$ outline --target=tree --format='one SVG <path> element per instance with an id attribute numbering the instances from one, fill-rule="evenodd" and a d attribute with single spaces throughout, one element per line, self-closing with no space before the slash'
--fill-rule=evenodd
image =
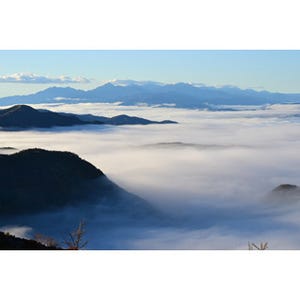
<path id="1" fill-rule="evenodd" d="M 86 246 L 88 242 L 87 241 L 83 241 L 83 237 L 85 233 L 85 222 L 82 220 L 81 220 L 78 227 L 74 232 L 70 232 L 69 235 L 69 239 L 67 240 L 65 240 L 65 245 L 66 244 L 68 248 L 66 249 L 71 250 L 78 250 L 82 249 Z"/>
<path id="2" fill-rule="evenodd" d="M 48 247 L 59 247 L 59 246 L 58 242 L 54 239 L 52 238 L 39 233 L 38 233 L 34 235 L 34 240 Z"/>

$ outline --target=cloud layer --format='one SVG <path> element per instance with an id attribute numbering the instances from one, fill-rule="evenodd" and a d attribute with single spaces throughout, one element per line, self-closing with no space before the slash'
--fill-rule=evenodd
<path id="1" fill-rule="evenodd" d="M 248 241 L 257 243 L 268 242 L 271 249 L 300 249 L 300 243 L 297 237 L 300 229 L 300 221 L 299 204 L 275 206 L 265 200 L 265 196 L 276 186 L 283 183 L 300 184 L 300 160 L 299 156 L 300 144 L 300 130 L 299 105 L 277 105 L 249 111 L 223 111 L 215 112 L 169 108 L 134 107 L 106 104 L 58 104 L 47 105 L 36 105 L 37 108 L 48 108 L 52 110 L 79 113 L 89 113 L 108 116 L 124 113 L 154 120 L 173 119 L 180 124 L 139 126 L 81 126 L 70 129 L 63 128 L 51 130 L 15 132 L 0 132 L 0 142 L 3 147 L 15 147 L 19 150 L 34 147 L 75 152 L 98 167 L 115 182 L 129 191 L 144 198 L 176 220 L 176 224 L 171 228 L 160 227 L 136 228 L 128 226 L 108 228 L 102 224 L 100 220 L 88 220 L 89 247 L 116 249 L 122 248 L 137 249 L 247 249 Z M 169 143 L 163 147 L 160 143 Z M 64 213 L 64 219 L 69 214 Z"/>
<path id="2" fill-rule="evenodd" d="M 47 76 L 43 76 L 32 73 L 16 73 L 14 74 L 8 75 L 4 75 L 0 76 L 0 83 L 25 83 L 32 84 L 63 84 L 84 83 L 89 83 L 90 81 L 89 79 L 82 77 L 73 78 L 68 76 L 51 77 Z"/>

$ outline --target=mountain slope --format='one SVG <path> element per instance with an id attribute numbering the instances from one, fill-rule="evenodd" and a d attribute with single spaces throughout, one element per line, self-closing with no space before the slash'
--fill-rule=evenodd
<path id="1" fill-rule="evenodd" d="M 89 205 L 96 204 L 122 211 L 134 209 L 136 213 L 151 211 L 150 206 L 144 201 L 136 196 L 128 193 L 109 180 L 102 172 L 91 164 L 71 152 L 50 151 L 39 149 L 30 149 L 9 155 L 0 154 L 0 215 L 21 215 L 56 210 L 68 206 Z"/>

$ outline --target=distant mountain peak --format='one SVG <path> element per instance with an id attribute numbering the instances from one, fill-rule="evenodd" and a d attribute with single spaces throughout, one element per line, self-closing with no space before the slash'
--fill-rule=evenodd
<path id="1" fill-rule="evenodd" d="M 48 88 L 47 88 L 44 90 L 42 91 L 50 91 L 48 90 L 56 91 L 54 90 L 58 91 L 62 90 L 63 91 L 77 91 L 80 89 L 75 89 L 71 87 L 63 87 L 57 86 L 53 86 Z"/>
<path id="2" fill-rule="evenodd" d="M 150 106 L 163 106 L 172 104 L 179 108 L 215 109 L 215 105 L 261 105 L 283 103 L 296 103 L 300 102 L 300 94 L 292 94 L 276 93 L 264 91 L 258 91 L 254 89 L 242 89 L 231 85 L 215 86 L 210 86 L 200 83 L 185 82 L 165 83 L 154 81 L 140 81 L 128 79 L 124 80 L 116 80 L 104 81 L 102 85 L 90 90 L 79 90 L 69 87 L 52 87 L 38 92 L 34 94 L 26 95 L 12 96 L 0 98 L 0 105 L 12 105 L 18 103 L 26 104 L 43 103 L 56 103 L 60 101 L 68 103 L 109 103 L 122 102 L 122 105 L 137 105 L 140 103 L 145 103 Z"/>

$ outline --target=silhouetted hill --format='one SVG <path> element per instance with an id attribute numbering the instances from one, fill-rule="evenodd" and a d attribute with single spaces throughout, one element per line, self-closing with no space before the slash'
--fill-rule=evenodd
<path id="1" fill-rule="evenodd" d="M 159 122 L 136 117 L 132 117 L 125 115 L 121 115 L 110 118 L 100 116 L 88 115 L 79 115 L 68 113 L 58 113 L 47 110 L 38 110 L 26 105 L 16 105 L 7 109 L 0 110 L 0 127 L 5 128 L 19 128 L 23 129 L 30 128 L 47 128 L 57 126 L 67 126 L 91 124 L 128 125 L 134 125 L 141 124 L 139 125 L 156 124 L 171 124 L 177 122 L 166 120 Z"/>
<path id="2" fill-rule="evenodd" d="M 56 126 L 63 126 L 82 125 L 88 123 L 81 120 L 75 116 L 65 116 L 58 113 L 53 112 L 49 111 L 40 111 L 26 105 L 16 105 L 7 109 L 0 110 L 0 126 L 5 128 L 10 127 L 19 127 L 24 128 L 37 127 L 44 128 Z"/>
<path id="3" fill-rule="evenodd" d="M 153 121 L 146 119 L 138 117 L 133 116 L 129 116 L 125 114 L 115 116 L 110 118 L 102 116 L 97 116 L 90 114 L 87 114 L 83 115 L 73 115 L 79 118 L 81 120 L 87 122 L 101 122 L 105 124 L 114 125 L 139 125 L 160 124 L 177 124 L 177 122 L 169 120 L 157 121 Z"/>
<path id="4" fill-rule="evenodd" d="M 168 120 L 165 120 L 160 122 L 152 121 L 145 119 L 136 117 L 132 117 L 127 115 L 120 115 L 110 118 L 110 120 L 106 121 L 110 124 L 115 125 L 127 125 L 132 124 L 130 125 L 137 124 L 143 125 L 154 124 L 174 124 L 178 122 L 176 122 Z"/>
<path id="5" fill-rule="evenodd" d="M 269 194 L 267 198 L 275 203 L 282 204 L 292 204 L 300 201 L 300 187 L 296 185 L 288 184 L 281 184 L 272 190 L 270 194 Z"/>
<path id="6" fill-rule="evenodd" d="M 34 240 L 19 238 L 12 235 L 6 234 L 4 232 L 0 232 L 0 250 L 60 250 L 62 249 L 57 247 L 51 246 L 46 246 Z"/>
<path id="7" fill-rule="evenodd" d="M 299 189 L 300 188 L 296 185 L 286 184 L 282 184 L 273 189 L 273 192 L 277 193 L 278 192 L 289 192 L 293 191 L 293 192 Z"/>
<path id="8" fill-rule="evenodd" d="M 117 207 L 130 210 L 133 206 L 138 210 L 146 210 L 149 208 L 143 200 L 126 192 L 108 179 L 103 172 L 78 156 L 70 152 L 50 151 L 39 149 L 29 149 L 10 155 L 0 155 L 0 214 L 11 215 L 40 212 L 58 209 L 69 205 L 73 206 L 92 203 L 105 205 L 111 207 Z"/>

